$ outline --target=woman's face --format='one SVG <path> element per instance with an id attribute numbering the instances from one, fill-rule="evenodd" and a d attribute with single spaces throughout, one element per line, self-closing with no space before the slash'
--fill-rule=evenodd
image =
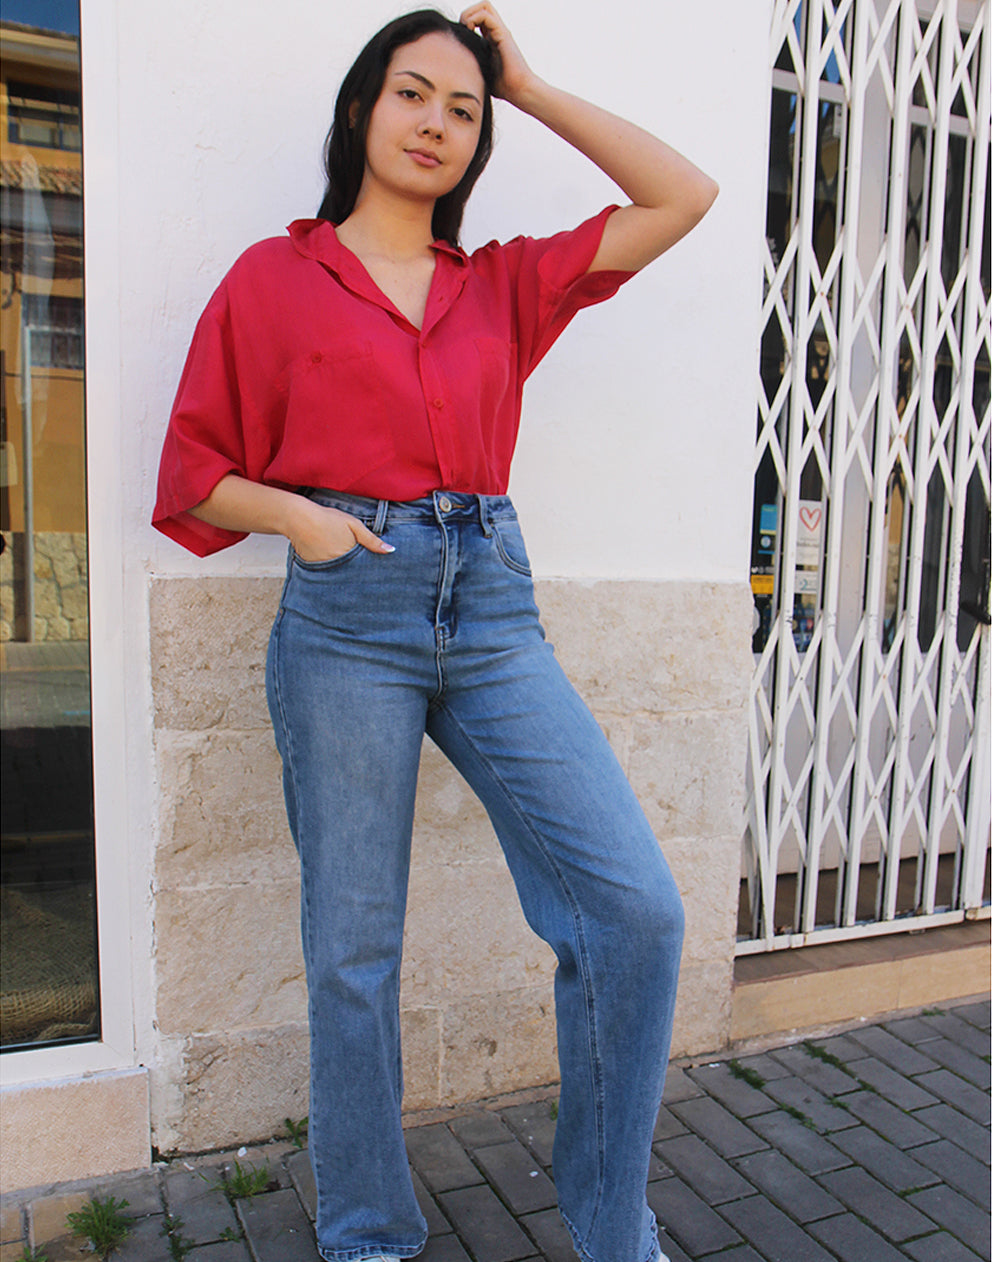
<path id="1" fill-rule="evenodd" d="M 376 188 L 413 199 L 433 201 L 455 188 L 467 170 L 479 142 L 485 89 L 481 71 L 472 53 L 449 35 L 436 31 L 397 49 L 391 58 L 380 94 L 370 114 L 366 138 L 366 167 L 360 196 L 366 196 Z"/>

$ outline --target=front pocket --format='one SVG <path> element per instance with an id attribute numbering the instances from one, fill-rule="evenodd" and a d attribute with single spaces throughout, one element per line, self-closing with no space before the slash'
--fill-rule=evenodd
<path id="1" fill-rule="evenodd" d="M 516 520 L 508 519 L 491 523 L 492 532 L 500 558 L 507 567 L 517 573 L 531 577 L 531 568 L 521 530 Z"/>
<path id="2" fill-rule="evenodd" d="M 367 551 L 362 544 L 356 543 L 354 546 L 341 555 L 322 561 L 307 561 L 301 558 L 291 545 L 291 553 L 293 564 L 306 571 L 321 572 L 338 568 L 355 558 L 361 551 Z"/>

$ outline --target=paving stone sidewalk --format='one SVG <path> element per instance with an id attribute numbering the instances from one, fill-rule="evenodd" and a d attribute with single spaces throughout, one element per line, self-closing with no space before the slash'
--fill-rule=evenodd
<path id="1" fill-rule="evenodd" d="M 672 1262 L 905 1262 L 990 1262 L 989 1011 L 988 1001 L 946 1007 L 718 1062 L 673 1064 L 655 1134 L 648 1198 L 666 1232 L 662 1243 Z M 135 1226 L 113 1262 L 319 1262 L 312 1230 L 314 1193 L 308 1153 L 285 1141 L 247 1150 L 176 1161 L 136 1176 L 9 1197 L 3 1205 L 0 1262 L 30 1258 L 29 1245 L 53 1262 L 91 1257 L 65 1235 L 65 1215 L 95 1193 L 127 1198 Z M 415 1183 L 431 1231 L 422 1262 L 576 1262 L 558 1215 L 550 1172 L 555 1107 L 553 1094 L 538 1098 L 482 1105 L 406 1130 Z M 239 1174 L 258 1171 L 265 1190 L 249 1198 L 230 1195 Z"/>

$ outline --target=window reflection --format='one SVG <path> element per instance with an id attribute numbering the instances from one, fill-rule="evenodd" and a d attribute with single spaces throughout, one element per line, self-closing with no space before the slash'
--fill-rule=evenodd
<path id="1" fill-rule="evenodd" d="M 0 197 L 0 398 L 0 685 L 3 790 L 0 828 L 3 864 L 0 892 L 0 1036 L 4 1050 L 99 1036 L 92 793 L 85 467 L 81 145 L 78 14 L 67 31 L 45 29 L 59 7 L 19 0 L 17 14 L 31 20 L 0 22 L 2 62 Z"/>

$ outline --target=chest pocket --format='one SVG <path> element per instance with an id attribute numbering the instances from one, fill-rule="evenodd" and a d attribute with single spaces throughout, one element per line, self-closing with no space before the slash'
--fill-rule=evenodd
<path id="1" fill-rule="evenodd" d="M 318 344 L 290 364 L 286 418 L 287 436 L 295 448 L 312 452 L 316 470 L 321 476 L 313 482 L 345 491 L 369 472 L 392 461 L 397 454 L 386 397 L 381 387 L 371 343 L 359 340 L 335 340 L 328 344 Z"/>
<path id="2" fill-rule="evenodd" d="M 499 408 L 511 387 L 516 359 L 516 344 L 500 338 L 487 336 L 474 338 L 479 365 L 479 398 L 484 415 L 491 415 Z"/>

